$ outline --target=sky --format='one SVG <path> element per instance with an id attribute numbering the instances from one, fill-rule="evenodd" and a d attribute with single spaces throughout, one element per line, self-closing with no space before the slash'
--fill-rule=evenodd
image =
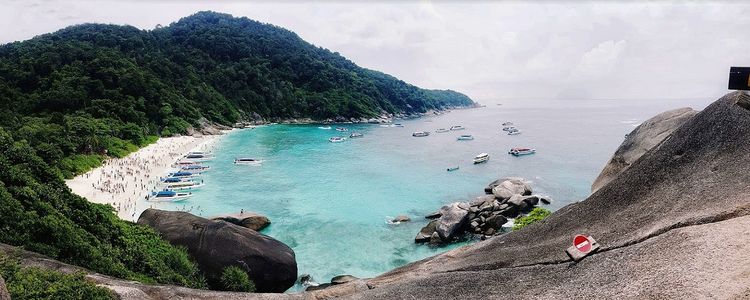
<path id="1" fill-rule="evenodd" d="M 290 29 L 310 43 L 338 52 L 360 66 L 385 72 L 420 87 L 457 90 L 485 103 L 500 102 L 504 99 L 651 99 L 716 98 L 726 93 L 729 66 L 750 66 L 750 3 L 730 2 L 634 2 L 600 1 L 596 2 L 426 1 L 341 2 L 337 1 L 308 2 L 288 1 L 132 1 L 0 0 L 0 43 L 24 40 L 68 26 L 83 23 L 127 24 L 143 29 L 152 29 L 158 24 L 165 26 L 197 11 L 210 10 L 242 16 Z"/>

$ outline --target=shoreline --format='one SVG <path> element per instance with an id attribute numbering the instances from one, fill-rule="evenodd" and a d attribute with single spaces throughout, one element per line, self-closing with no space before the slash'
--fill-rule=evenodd
<path id="1" fill-rule="evenodd" d="M 159 186 L 159 179 L 174 169 L 172 165 L 183 156 L 192 151 L 210 151 L 219 137 L 235 130 L 227 130 L 218 135 L 184 136 L 160 138 L 154 143 L 140 149 L 122 158 L 109 158 L 100 166 L 65 182 L 72 192 L 94 203 L 111 205 L 120 219 L 136 222 L 139 213 L 151 205 L 145 198 Z"/>

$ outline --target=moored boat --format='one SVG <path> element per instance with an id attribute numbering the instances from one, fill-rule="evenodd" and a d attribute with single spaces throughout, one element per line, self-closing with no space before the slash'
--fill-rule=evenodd
<path id="1" fill-rule="evenodd" d="M 518 130 L 515 128 L 517 127 L 512 126 L 506 126 L 501 130 L 506 131 Z"/>
<path id="2" fill-rule="evenodd" d="M 166 185 L 165 190 L 176 191 L 189 191 L 196 190 L 204 186 L 204 184 L 200 182 L 194 182 L 191 181 L 187 182 L 183 182 L 171 184 Z"/>
<path id="3" fill-rule="evenodd" d="M 148 201 L 157 202 L 169 202 L 182 201 L 192 196 L 192 193 L 176 192 L 175 191 L 163 190 L 165 191 L 153 192 L 148 199 Z"/>
<path id="4" fill-rule="evenodd" d="M 517 129 L 514 128 L 513 130 L 509 130 L 507 134 L 510 135 L 517 135 L 521 134 L 521 131 Z"/>
<path id="5" fill-rule="evenodd" d="M 438 128 L 436 131 L 436 133 L 443 133 L 448 132 L 451 130 L 444 128 Z"/>
<path id="6" fill-rule="evenodd" d="M 186 171 L 180 171 L 176 172 L 168 174 L 169 177 L 182 178 L 192 178 L 200 176 L 200 174 L 192 172 Z"/>
<path id="7" fill-rule="evenodd" d="M 508 153 L 515 156 L 519 156 L 533 154 L 536 152 L 535 149 L 531 148 L 511 148 Z"/>
<path id="8" fill-rule="evenodd" d="M 476 156 L 473 160 L 473 163 L 476 164 L 484 163 L 488 161 L 489 160 L 489 156 L 488 153 L 480 153 L 480 154 Z"/>
<path id="9" fill-rule="evenodd" d="M 234 160 L 234 164 L 257 165 L 262 163 L 262 160 L 254 158 L 237 158 Z"/>
<path id="10" fill-rule="evenodd" d="M 209 155 L 203 154 L 192 154 L 188 153 L 184 158 L 186 160 L 196 162 L 202 162 L 211 160 L 213 157 Z"/>
<path id="11" fill-rule="evenodd" d="M 466 135 L 459 135 L 461 136 L 457 137 L 457 140 L 473 140 L 474 138 L 473 136 L 469 134 L 464 134 Z"/>
<path id="12" fill-rule="evenodd" d="M 430 133 L 425 131 L 416 131 L 418 132 L 413 132 L 412 136 L 415 137 L 424 137 L 429 136 Z"/>
<path id="13" fill-rule="evenodd" d="M 404 125 L 399 123 L 396 123 L 391 126 L 395 127 L 404 127 Z"/>
<path id="14" fill-rule="evenodd" d="M 349 138 L 361 138 L 365 136 L 361 133 L 354 132 L 349 135 Z"/>
<path id="15" fill-rule="evenodd" d="M 205 166 L 196 164 L 193 164 L 189 165 L 180 166 L 180 171 L 186 171 L 196 173 L 200 173 L 208 171 L 210 168 L 209 166 Z"/>
<path id="16" fill-rule="evenodd" d="M 330 127 L 332 126 L 319 126 L 318 129 L 327 130 L 333 129 Z"/>
<path id="17" fill-rule="evenodd" d="M 459 170 L 459 166 L 457 166 L 453 167 L 447 168 L 447 171 L 450 172 L 454 171 Z"/>
<path id="18" fill-rule="evenodd" d="M 333 137 L 329 138 L 329 142 L 333 143 L 344 142 L 346 139 L 342 137 L 340 137 L 336 136 L 338 137 Z"/>
<path id="19" fill-rule="evenodd" d="M 449 130 L 454 131 L 459 130 L 463 130 L 466 128 L 460 125 L 456 125 L 449 128 L 451 129 Z"/>
<path id="20" fill-rule="evenodd" d="M 511 122 L 505 122 L 500 125 L 504 126 L 511 126 L 515 125 Z"/>
<path id="21" fill-rule="evenodd" d="M 349 130 L 346 128 L 342 127 L 338 127 L 337 126 L 336 131 L 342 132 L 346 132 Z"/>

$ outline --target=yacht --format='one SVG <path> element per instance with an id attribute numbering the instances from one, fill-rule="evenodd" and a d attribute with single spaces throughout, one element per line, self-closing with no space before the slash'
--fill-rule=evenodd
<path id="1" fill-rule="evenodd" d="M 412 136 L 415 137 L 424 137 L 429 136 L 430 133 L 425 131 L 416 131 L 418 132 L 413 132 Z"/>
<path id="2" fill-rule="evenodd" d="M 449 130 L 454 131 L 459 130 L 463 130 L 466 128 L 460 125 L 456 125 L 449 128 L 451 129 Z"/>
<path id="3" fill-rule="evenodd" d="M 253 165 L 257 165 L 262 163 L 262 160 L 254 158 L 237 158 L 234 160 L 234 164 Z"/>
<path id="4" fill-rule="evenodd" d="M 361 133 L 354 132 L 348 136 L 350 137 L 348 138 L 362 138 L 364 135 Z"/>
<path id="5" fill-rule="evenodd" d="M 467 134 L 463 135 L 459 135 L 461 136 L 457 137 L 457 140 L 461 141 L 462 140 L 472 140 L 475 138 L 471 135 Z"/>
<path id="6" fill-rule="evenodd" d="M 166 190 L 152 193 L 147 201 L 158 202 L 169 202 L 182 201 L 192 196 L 192 193 L 177 192 L 173 191 Z"/>
<path id="7" fill-rule="evenodd" d="M 489 159 L 489 155 L 486 153 L 481 153 L 474 158 L 473 161 L 474 164 L 478 164 L 487 162 Z"/>
<path id="8" fill-rule="evenodd" d="M 444 128 L 440 128 L 436 130 L 436 133 L 442 133 L 449 132 L 449 129 Z"/>
<path id="9" fill-rule="evenodd" d="M 346 132 L 349 130 L 346 128 L 342 127 L 338 127 L 337 126 L 336 131 L 342 132 Z"/>
<path id="10" fill-rule="evenodd" d="M 346 139 L 342 137 L 331 137 L 330 139 L 329 137 L 329 142 L 333 143 L 344 142 Z"/>
<path id="11" fill-rule="evenodd" d="M 317 128 L 324 130 L 328 130 L 332 129 L 331 126 L 321 126 Z"/>
<path id="12" fill-rule="evenodd" d="M 529 148 L 511 148 L 508 153 L 515 156 L 529 155 L 535 153 L 535 149 Z"/>

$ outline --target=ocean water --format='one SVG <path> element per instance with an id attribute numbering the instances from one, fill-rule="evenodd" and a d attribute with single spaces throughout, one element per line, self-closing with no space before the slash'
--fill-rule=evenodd
<path id="1" fill-rule="evenodd" d="M 341 143 L 330 143 L 327 138 L 345 134 L 330 130 L 322 130 L 316 125 L 273 125 L 237 131 L 221 138 L 214 150 L 216 158 L 208 164 L 213 168 L 203 176 L 206 186 L 187 201 L 179 204 L 154 204 L 156 208 L 189 211 L 206 217 L 241 210 L 252 211 L 268 216 L 273 223 L 261 232 L 288 244 L 295 252 L 300 274 L 311 274 L 317 282 L 326 282 L 335 275 L 350 274 L 359 277 L 371 277 L 402 265 L 464 245 L 468 242 L 438 248 L 415 244 L 413 240 L 419 229 L 427 223 L 423 216 L 452 201 L 466 201 L 483 194 L 483 189 L 490 181 L 507 176 L 521 176 L 531 181 L 535 193 L 550 196 L 553 202 L 548 208 L 552 210 L 586 198 L 590 192 L 590 185 L 626 134 L 643 121 L 664 110 L 688 106 L 701 110 L 712 100 L 708 99 L 666 100 L 504 101 L 501 106 L 493 104 L 477 109 L 456 110 L 440 116 L 400 121 L 404 128 L 384 128 L 377 125 L 339 125 L 366 136 Z M 516 157 L 506 154 L 511 147 L 533 147 L 538 151 L 535 155 Z M 256 157 L 265 160 L 261 166 L 233 165 L 234 157 Z M 509 136 L 500 130 L 504 121 L 510 121 L 523 131 L 521 135 Z M 385 221 L 402 213 L 410 216 L 414 222 L 393 225 Z M 488 163 L 473 166 L 472 158 L 483 151 L 491 155 Z M 435 134 L 436 128 L 448 128 L 453 125 L 463 125 L 467 130 Z M 429 137 L 411 137 L 412 131 L 432 131 Z M 474 141 L 456 141 L 459 134 L 473 134 Z M 447 167 L 460 166 L 459 171 L 447 172 Z"/>

